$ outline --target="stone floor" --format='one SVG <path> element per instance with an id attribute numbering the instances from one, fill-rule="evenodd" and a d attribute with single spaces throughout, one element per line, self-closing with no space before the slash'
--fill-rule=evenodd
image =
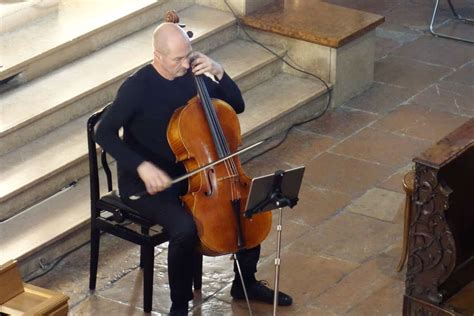
<path id="1" fill-rule="evenodd" d="M 401 179 L 412 166 L 412 158 L 474 115 L 474 45 L 433 37 L 427 32 L 433 1 L 419 0 L 331 0 L 327 2 L 384 15 L 387 21 L 377 29 L 375 81 L 370 89 L 319 119 L 293 129 L 283 145 L 245 165 L 250 175 L 260 175 L 281 168 L 303 165 L 307 167 L 299 203 L 295 209 L 284 211 L 281 288 L 294 296 L 294 306 L 278 309 L 280 315 L 401 315 L 405 272 L 395 273 L 401 249 L 403 194 Z M 71 315 L 142 315 L 142 275 L 138 265 L 138 248 L 106 235 L 102 244 L 97 289 L 94 294 L 88 291 L 88 244 L 64 259 L 50 272 L 31 283 L 60 291 L 70 296 Z M 202 292 L 196 293 L 190 315 L 247 315 L 246 304 L 232 300 L 229 294 L 229 284 L 233 277 L 229 256 L 205 258 Z M 166 270 L 166 248 L 158 248 L 156 258 L 153 315 L 167 312 L 170 306 Z M 273 280 L 276 236 L 274 229 L 263 245 L 258 274 L 259 279 Z M 473 37 L 474 26 L 454 24 L 444 1 L 438 25 L 460 35 Z M 254 315 L 272 315 L 272 305 L 252 304 Z M 474 6 L 458 1 L 462 13 L 474 13 Z"/>

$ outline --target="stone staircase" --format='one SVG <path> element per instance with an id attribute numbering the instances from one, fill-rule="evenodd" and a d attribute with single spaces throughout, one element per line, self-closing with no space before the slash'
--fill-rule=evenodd
<path id="1" fill-rule="evenodd" d="M 151 60 L 151 33 L 167 10 L 175 9 L 194 34 L 192 41 L 194 49 L 205 52 L 220 62 L 242 90 L 246 104 L 246 111 L 239 116 L 245 143 L 249 143 L 281 132 L 293 123 L 321 110 L 325 105 L 327 92 L 321 82 L 285 72 L 280 60 L 257 45 L 245 39 L 231 13 L 202 5 L 204 3 L 211 5 L 213 1 L 172 0 L 154 1 L 100 1 L 101 5 L 90 12 L 78 0 L 60 1 L 57 10 L 26 23 L 16 30 L 0 34 L 1 71 L 0 128 L 0 264 L 10 259 L 19 260 L 23 274 L 29 274 L 43 267 L 65 252 L 87 242 L 89 213 L 88 168 L 85 123 L 89 115 L 112 100 L 119 85 L 133 71 Z M 281 57 L 287 53 L 284 45 L 269 45 Z"/>

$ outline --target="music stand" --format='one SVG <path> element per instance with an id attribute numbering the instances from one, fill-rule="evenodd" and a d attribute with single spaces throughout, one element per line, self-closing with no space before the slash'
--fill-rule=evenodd
<path id="1" fill-rule="evenodd" d="M 246 206 L 244 216 L 250 219 L 253 215 L 264 212 L 279 208 L 279 221 L 277 227 L 277 248 L 275 260 L 275 282 L 273 309 L 273 315 L 276 316 L 276 311 L 278 299 L 279 276 L 280 262 L 281 237 L 282 227 L 282 209 L 287 206 L 293 208 L 297 203 L 298 199 L 298 195 L 301 185 L 305 167 L 299 167 L 287 170 L 279 170 L 272 174 L 254 178 L 252 180 Z"/>

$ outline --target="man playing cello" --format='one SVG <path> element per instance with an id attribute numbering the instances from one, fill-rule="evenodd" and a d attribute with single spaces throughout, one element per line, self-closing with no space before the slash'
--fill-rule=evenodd
<path id="1" fill-rule="evenodd" d="M 196 95 L 196 88 L 192 75 L 211 74 L 215 80 L 204 76 L 205 83 L 211 97 L 223 100 L 230 104 L 238 114 L 244 111 L 244 102 L 239 88 L 225 72 L 222 66 L 202 53 L 192 51 L 189 38 L 180 27 L 172 23 L 163 23 L 156 28 L 153 35 L 153 61 L 137 71 L 122 84 L 112 105 L 99 124 L 96 134 L 96 140 L 118 162 L 118 183 L 121 196 L 125 203 L 138 210 L 146 217 L 163 227 L 169 233 L 170 239 L 168 251 L 168 273 L 172 305 L 169 315 L 187 315 L 188 301 L 193 298 L 192 287 L 192 271 L 194 255 L 198 240 L 197 231 L 192 215 L 188 213 L 179 198 L 187 189 L 185 183 L 170 186 L 171 179 L 186 173 L 182 164 L 178 163 L 167 141 L 166 135 L 168 123 L 174 111 Z M 237 253 L 248 295 L 250 299 L 273 303 L 273 290 L 255 279 L 256 266 L 260 255 L 260 245 L 254 248 L 242 250 Z M 240 277 L 236 274 L 231 289 L 231 296 L 237 299 L 244 299 L 244 294 Z M 292 305 L 292 297 L 280 292 L 278 298 L 278 305 Z M 134 201 L 126 197 L 146 189 L 148 195 Z M 118 132 L 123 126 L 123 140 L 119 137 Z M 238 271 L 234 265 L 234 272 Z"/>

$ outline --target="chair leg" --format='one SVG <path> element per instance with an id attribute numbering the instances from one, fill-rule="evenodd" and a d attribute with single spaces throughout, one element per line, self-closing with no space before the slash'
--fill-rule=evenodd
<path id="1" fill-rule="evenodd" d="M 145 254 L 144 246 L 141 246 L 140 249 L 140 268 L 142 268 L 143 270 L 144 266 L 144 255 L 145 257 L 144 252 Z"/>
<path id="2" fill-rule="evenodd" d="M 432 16 L 429 28 L 430 32 L 434 35 L 436 35 L 438 34 L 434 31 L 434 27 L 433 27 L 435 19 L 438 9 L 440 0 L 436 0 L 436 1 Z"/>
<path id="3" fill-rule="evenodd" d="M 446 34 L 440 33 L 435 31 L 434 27 L 434 23 L 439 6 L 439 1 L 441 0 L 436 0 L 435 6 L 433 12 L 429 28 L 430 32 L 432 35 L 444 38 L 450 39 L 457 40 L 469 43 L 474 43 L 474 40 L 471 40 L 463 38 L 452 36 Z M 447 0 L 453 14 L 458 20 L 460 20 L 469 22 L 473 22 L 474 20 L 466 18 L 461 17 L 455 10 L 451 2 L 451 0 Z"/>
<path id="4" fill-rule="evenodd" d="M 203 257 L 201 253 L 196 252 L 194 268 L 193 276 L 193 280 L 194 290 L 200 290 L 202 287 L 202 266 Z"/>
<path id="5" fill-rule="evenodd" d="M 96 286 L 96 279 L 98 266 L 100 238 L 100 230 L 95 228 L 91 228 L 91 232 L 90 259 L 90 272 L 89 289 L 94 290 Z"/>
<path id="6" fill-rule="evenodd" d="M 459 14 L 458 14 L 453 5 L 451 1 L 452 0 L 447 0 L 448 3 L 452 12 L 452 13 L 458 20 L 470 22 L 474 22 L 474 19 L 466 18 L 463 17 Z"/>
<path id="7" fill-rule="evenodd" d="M 146 313 L 150 313 L 152 309 L 153 282 L 154 254 L 154 246 L 142 246 L 142 257 L 141 262 L 142 260 L 144 264 L 143 271 L 143 288 L 144 306 L 144 310 Z"/>
<path id="8" fill-rule="evenodd" d="M 145 251 L 144 247 L 146 246 L 141 246 L 140 249 L 140 268 L 144 268 L 144 253 Z M 149 235 L 149 228 L 145 227 L 146 226 L 141 226 L 141 233 L 147 236 Z"/>

